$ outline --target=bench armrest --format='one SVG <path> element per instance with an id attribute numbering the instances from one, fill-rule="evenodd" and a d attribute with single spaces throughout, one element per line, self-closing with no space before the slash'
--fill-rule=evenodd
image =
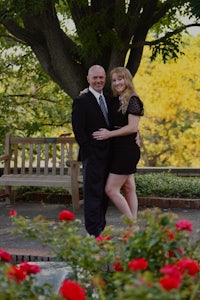
<path id="1" fill-rule="evenodd" d="M 81 166 L 82 163 L 80 161 L 74 160 L 68 160 L 66 163 L 66 164 L 68 167 Z"/>
<path id="2" fill-rule="evenodd" d="M 3 161 L 8 160 L 9 156 L 10 155 L 1 155 L 0 157 L 0 161 Z"/>

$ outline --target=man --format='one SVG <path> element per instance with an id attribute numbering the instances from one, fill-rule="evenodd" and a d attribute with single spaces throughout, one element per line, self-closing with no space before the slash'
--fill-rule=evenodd
<path id="1" fill-rule="evenodd" d="M 108 111 L 109 104 L 103 95 L 103 90 L 106 79 L 106 73 L 102 66 L 94 65 L 88 71 L 87 80 L 89 84 L 89 88 L 88 92 L 81 95 L 74 100 L 72 111 L 72 125 L 76 140 L 80 147 L 80 155 L 83 165 L 84 212 L 85 226 L 88 233 L 97 237 L 103 231 L 106 224 L 106 220 L 105 216 L 108 205 L 108 199 L 104 191 L 109 169 L 108 170 L 109 160 L 109 140 L 99 141 L 92 138 L 92 133 L 100 128 L 105 128 L 109 129 L 109 122 L 106 115 L 104 115 L 103 110 Z M 100 107 L 100 95 L 103 96 L 104 105 L 105 105 L 104 110 Z"/>

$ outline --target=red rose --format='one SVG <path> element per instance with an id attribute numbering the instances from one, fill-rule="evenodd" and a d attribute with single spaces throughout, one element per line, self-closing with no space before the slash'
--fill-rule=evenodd
<path id="1" fill-rule="evenodd" d="M 9 215 L 12 217 L 16 216 L 17 214 L 16 210 L 10 210 Z"/>
<path id="2" fill-rule="evenodd" d="M 181 283 L 181 279 L 179 278 L 169 276 L 165 276 L 165 277 L 159 279 L 159 282 L 162 287 L 166 290 L 168 291 L 172 289 L 176 289 L 180 287 Z"/>
<path id="3" fill-rule="evenodd" d="M 73 281 L 69 280 L 64 280 L 59 290 L 60 295 L 64 298 L 68 300 L 85 300 L 86 298 L 85 290 L 77 283 Z"/>
<path id="4" fill-rule="evenodd" d="M 132 260 L 128 263 L 128 267 L 130 271 L 133 271 L 144 270 L 148 268 L 148 263 L 146 259 L 144 258 L 137 258 Z"/>
<path id="5" fill-rule="evenodd" d="M 196 273 L 200 272 L 200 266 L 197 261 L 187 258 L 182 258 L 181 260 L 176 263 L 176 265 L 179 269 L 182 274 L 186 272 L 188 272 L 189 275 L 192 276 L 196 275 Z"/>
<path id="6" fill-rule="evenodd" d="M 118 272 L 124 271 L 124 269 L 121 265 L 120 260 L 117 256 L 116 259 L 116 260 L 114 264 L 114 270 Z"/>
<path id="7" fill-rule="evenodd" d="M 24 262 L 20 264 L 20 268 L 26 272 L 28 274 L 35 274 L 39 273 L 41 269 L 40 268 L 38 265 L 27 263 L 29 262 Z"/>
<path id="8" fill-rule="evenodd" d="M 124 232 L 123 239 L 124 244 L 126 244 L 127 240 L 134 234 L 133 230 L 128 230 Z"/>
<path id="9" fill-rule="evenodd" d="M 189 221 L 185 219 L 184 219 L 180 220 L 180 221 L 176 223 L 176 226 L 177 230 L 183 230 L 192 231 L 192 223 Z"/>
<path id="10" fill-rule="evenodd" d="M 169 253 L 169 257 L 177 257 L 177 256 L 173 250 L 169 250 L 168 255 Z M 184 252 L 181 248 L 177 248 L 177 252 L 181 253 L 179 254 L 182 255 L 184 254 Z"/>
<path id="11" fill-rule="evenodd" d="M 7 252 L 2 249 L 0 249 L 0 259 L 6 262 L 8 262 L 12 260 L 12 256 Z"/>
<path id="12" fill-rule="evenodd" d="M 169 277 L 173 277 L 177 278 L 181 280 L 182 278 L 181 273 L 178 268 L 174 265 L 166 265 L 160 269 L 160 273 L 162 273 L 169 276 Z"/>
<path id="13" fill-rule="evenodd" d="M 63 221 L 74 220 L 74 215 L 71 211 L 65 210 L 64 210 L 60 212 L 59 215 L 59 220 Z"/>
<path id="14" fill-rule="evenodd" d="M 115 262 L 114 265 L 114 270 L 118 272 L 120 272 L 124 271 L 123 267 L 121 266 L 120 262 Z"/>
<path id="15" fill-rule="evenodd" d="M 171 250 L 168 251 L 169 257 L 177 257 L 176 253 L 174 252 L 176 251 Z M 180 253 L 180 255 L 184 256 L 183 255 L 184 253 L 182 249 L 180 248 L 178 248 L 175 250 Z"/>
<path id="16" fill-rule="evenodd" d="M 110 240 L 110 236 L 105 236 L 101 235 L 97 237 L 96 236 L 96 240 L 99 242 L 109 241 Z"/>
<path id="17" fill-rule="evenodd" d="M 175 236 L 173 232 L 170 232 L 169 235 L 169 239 L 170 241 L 174 240 Z"/>
<path id="18" fill-rule="evenodd" d="M 8 276 L 11 281 L 15 281 L 17 283 L 21 283 L 25 278 L 26 280 L 27 274 L 22 268 L 21 268 L 17 266 L 16 266 L 9 267 L 11 268 L 7 270 L 7 272 Z"/>

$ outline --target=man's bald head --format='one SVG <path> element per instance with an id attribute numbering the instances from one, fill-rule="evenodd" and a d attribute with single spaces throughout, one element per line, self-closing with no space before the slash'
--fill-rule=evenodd
<path id="1" fill-rule="evenodd" d="M 103 67 L 99 65 L 94 65 L 90 67 L 88 71 L 87 80 L 89 84 L 93 89 L 99 93 L 101 93 L 104 87 L 106 79 L 106 75 L 105 71 Z"/>

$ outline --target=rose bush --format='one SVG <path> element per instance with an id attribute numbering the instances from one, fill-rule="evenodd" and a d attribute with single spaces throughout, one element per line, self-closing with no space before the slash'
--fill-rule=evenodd
<path id="1" fill-rule="evenodd" d="M 62 283 L 58 295 L 53 294 L 50 286 L 37 287 L 34 283 L 34 275 L 40 270 L 35 267 L 30 268 L 29 263 L 24 263 L 16 266 L 11 263 L 11 257 L 1 248 L 0 252 L 1 264 L 1 271 L 0 275 L 1 285 L 0 299 L 41 299 L 57 299 L 80 300 L 88 299 L 113 300 L 135 299 L 140 300 L 150 299 L 157 300 L 195 300 L 200 299 L 200 255 L 199 250 L 200 240 L 193 236 L 192 223 L 187 220 L 179 220 L 177 215 L 170 213 L 163 213 L 158 209 L 147 209 L 139 213 L 139 223 L 124 218 L 124 228 L 118 229 L 110 226 L 97 238 L 81 234 L 80 223 L 71 212 L 65 210 L 60 213 L 57 221 L 46 221 L 42 216 L 32 219 L 28 219 L 21 216 L 17 216 L 17 212 L 11 211 L 10 215 L 16 227 L 16 232 L 23 234 L 24 238 L 30 237 L 40 239 L 55 255 L 56 259 L 67 263 L 73 270 L 72 275 Z"/>

